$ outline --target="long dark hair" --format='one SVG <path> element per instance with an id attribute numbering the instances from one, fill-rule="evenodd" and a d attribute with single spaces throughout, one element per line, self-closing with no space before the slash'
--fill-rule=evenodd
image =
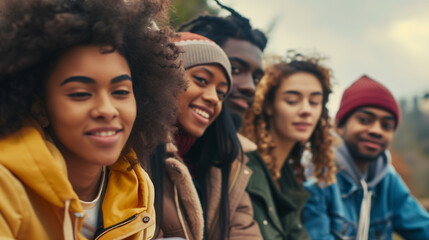
<path id="1" fill-rule="evenodd" d="M 165 168 L 166 150 L 166 144 L 162 143 L 157 146 L 154 150 L 150 156 L 149 161 L 149 169 L 147 169 L 151 177 L 154 187 L 155 191 L 155 195 L 154 204 L 156 215 L 156 225 L 161 226 L 163 221 L 163 207 L 164 185 Z M 158 227 L 156 232 L 154 236 L 158 236 L 160 229 L 162 228 Z"/>
<path id="2" fill-rule="evenodd" d="M 228 110 L 224 103 L 223 104 L 222 111 L 213 123 L 207 128 L 202 137 L 198 138 L 186 156 L 197 169 L 195 179 L 201 190 L 200 196 L 205 220 L 207 219 L 207 191 L 209 186 L 207 186 L 207 177 L 211 168 L 216 167 L 220 168 L 221 172 L 221 195 L 219 211 L 219 223 L 222 239 L 228 238 L 230 225 L 229 196 L 228 192 L 229 182 L 229 177 L 232 163 L 242 151 L 232 119 Z"/>

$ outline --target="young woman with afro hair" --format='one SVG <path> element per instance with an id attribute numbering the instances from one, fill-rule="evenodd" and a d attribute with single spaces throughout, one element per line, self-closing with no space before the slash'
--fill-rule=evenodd
<path id="1" fill-rule="evenodd" d="M 13 0 L 0 3 L 0 116 L 0 239 L 152 239 L 155 228 L 154 192 L 153 184 L 141 165 L 157 145 L 168 141 L 167 137 L 176 119 L 177 93 L 184 88 L 183 69 L 177 59 L 180 51 L 170 40 L 174 34 L 168 29 L 158 29 L 154 20 L 163 20 L 168 1 L 141 0 L 137 1 L 109 0 Z"/>

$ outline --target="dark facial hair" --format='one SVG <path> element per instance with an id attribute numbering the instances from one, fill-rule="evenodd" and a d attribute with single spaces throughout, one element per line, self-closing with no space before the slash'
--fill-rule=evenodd
<path id="1" fill-rule="evenodd" d="M 383 152 L 383 151 L 375 157 L 364 155 L 360 153 L 356 144 L 352 144 L 348 142 L 345 142 L 346 145 L 351 155 L 355 161 L 368 162 L 372 162 L 376 160 Z"/>

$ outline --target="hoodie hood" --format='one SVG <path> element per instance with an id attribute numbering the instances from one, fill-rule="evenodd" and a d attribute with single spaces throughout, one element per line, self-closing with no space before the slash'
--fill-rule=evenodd
<path id="1" fill-rule="evenodd" d="M 78 198 L 71 185 L 67 177 L 67 172 L 65 162 L 61 154 L 52 142 L 46 139 L 42 129 L 34 122 L 30 122 L 18 131 L 4 138 L 0 138 L 0 163 L 4 166 L 19 179 L 27 187 L 52 204 L 64 209 L 66 202 L 70 202 L 70 209 L 74 212 L 83 212 L 78 200 Z"/>
<path id="2" fill-rule="evenodd" d="M 61 216 L 62 213 L 47 205 L 51 204 L 64 212 L 63 227 L 63 236 L 54 239 L 83 239 L 80 233 L 84 212 L 77 195 L 68 179 L 66 165 L 62 155 L 52 142 L 47 139 L 42 129 L 33 121 L 16 132 L 0 139 L 0 165 L 5 168 L 30 192 L 38 196 L 31 204 L 34 208 L 41 206 L 46 210 L 53 210 L 45 215 Z M 119 236 L 135 236 L 135 239 L 142 239 L 142 233 L 150 238 L 153 234 L 155 229 L 154 194 L 153 186 L 147 173 L 137 164 L 131 166 L 131 162 L 138 161 L 134 150 L 124 155 L 114 164 L 109 166 L 108 183 L 102 204 L 102 218 L 103 228 L 102 239 L 123 239 Z M 46 227 L 50 225 L 49 218 L 41 224 Z M 35 221 L 42 220 L 36 217 Z M 46 233 L 51 231 L 47 228 Z"/>
<path id="3" fill-rule="evenodd" d="M 335 149 L 336 155 L 336 162 L 338 166 L 339 170 L 339 174 L 345 174 L 350 179 L 357 185 L 361 185 L 361 180 L 363 177 L 363 175 L 358 168 L 349 151 L 344 142 L 339 147 Z M 377 159 L 369 164 L 367 171 L 367 177 L 365 180 L 368 186 L 368 188 L 372 188 L 380 182 L 384 177 L 388 171 L 388 167 L 391 162 L 391 157 L 390 152 L 386 150 L 385 152 L 380 155 Z"/>

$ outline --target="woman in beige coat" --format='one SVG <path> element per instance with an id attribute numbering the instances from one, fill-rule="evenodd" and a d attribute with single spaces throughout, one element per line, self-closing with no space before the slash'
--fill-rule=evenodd
<path id="1" fill-rule="evenodd" d="M 156 199 L 158 224 L 155 238 L 168 237 L 180 237 L 188 239 L 262 239 L 257 225 L 253 218 L 253 212 L 248 194 L 245 190 L 252 171 L 246 167 L 243 151 L 250 151 L 257 148 L 250 141 L 242 140 L 241 145 L 229 115 L 223 107 L 223 101 L 229 92 L 231 84 L 230 65 L 229 61 L 222 49 L 209 39 L 196 34 L 182 33 L 175 43 L 185 51 L 182 55 L 186 72 L 185 76 L 189 82 L 187 88 L 178 96 L 179 110 L 177 125 L 178 129 L 173 142 L 166 147 L 160 146 L 152 157 L 151 171 L 157 193 Z M 167 158 L 162 166 L 156 158 L 162 156 L 167 153 Z"/>

